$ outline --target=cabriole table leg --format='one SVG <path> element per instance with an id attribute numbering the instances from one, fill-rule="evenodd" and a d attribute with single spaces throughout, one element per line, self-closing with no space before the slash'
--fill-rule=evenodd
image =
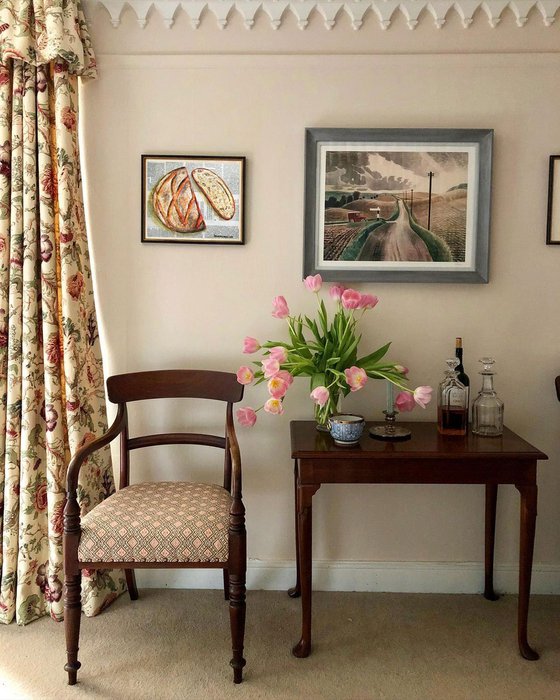
<path id="1" fill-rule="evenodd" d="M 293 648 L 292 652 L 295 657 L 302 658 L 307 657 L 311 650 L 312 591 L 312 498 L 319 486 L 305 486 L 299 485 L 298 490 L 298 537 L 299 547 L 298 552 L 301 580 L 302 630 L 301 639 Z"/>
<path id="2" fill-rule="evenodd" d="M 294 462 L 294 500 L 295 506 L 294 510 L 295 514 L 295 536 L 296 558 L 296 582 L 294 586 L 288 590 L 288 595 L 292 598 L 300 597 L 301 593 L 300 563 L 299 558 L 299 519 L 298 512 L 299 514 L 298 495 L 298 470 L 297 459 Z"/>
<path id="3" fill-rule="evenodd" d="M 520 653 L 527 660 L 539 660 L 539 654 L 528 644 L 527 631 L 529 600 L 531 580 L 534 540 L 537 510 L 537 484 L 528 485 L 516 485 L 521 495 L 520 510 L 520 550 L 519 573 L 518 618 L 518 640 Z"/>
<path id="4" fill-rule="evenodd" d="M 493 579 L 495 536 L 496 512 L 498 484 L 486 484 L 485 505 L 485 581 L 484 596 L 487 600 L 494 601 L 498 600 L 499 596 L 494 592 Z"/>

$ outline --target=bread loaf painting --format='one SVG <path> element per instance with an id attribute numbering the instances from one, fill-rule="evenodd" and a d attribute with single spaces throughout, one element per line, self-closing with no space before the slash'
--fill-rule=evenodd
<path id="1" fill-rule="evenodd" d="M 193 244 L 244 244 L 244 221 L 245 157 L 230 156 L 156 155 L 142 154 L 142 203 L 141 238 L 142 242 Z"/>
<path id="2" fill-rule="evenodd" d="M 173 170 L 160 179 L 153 191 L 153 207 L 160 221 L 170 230 L 185 233 L 192 233 L 204 230 L 206 226 L 195 194 L 192 187 L 187 168 L 181 167 Z"/>
<path id="3" fill-rule="evenodd" d="M 231 220 L 235 213 L 235 202 L 232 194 L 229 188 L 221 177 L 214 172 L 206 168 L 194 168 L 191 173 L 193 179 L 201 190 L 216 213 L 224 220 Z"/>

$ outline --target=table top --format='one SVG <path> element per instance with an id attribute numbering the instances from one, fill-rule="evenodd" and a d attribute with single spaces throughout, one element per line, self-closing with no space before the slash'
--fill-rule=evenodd
<path id="1" fill-rule="evenodd" d="M 329 433 L 318 431 L 315 421 L 297 421 L 290 423 L 291 434 L 292 458 L 334 459 L 343 457 L 355 460 L 377 458 L 403 460 L 421 457 L 435 459 L 482 459 L 490 457 L 494 460 L 545 460 L 549 457 L 505 426 L 501 437 L 482 437 L 474 435 L 469 431 L 466 436 L 445 436 L 438 433 L 436 422 L 415 422 L 397 421 L 397 425 L 410 429 L 412 433 L 411 439 L 404 441 L 385 441 L 372 438 L 369 434 L 369 428 L 380 423 L 367 422 L 362 437 L 356 446 L 337 446 Z"/>

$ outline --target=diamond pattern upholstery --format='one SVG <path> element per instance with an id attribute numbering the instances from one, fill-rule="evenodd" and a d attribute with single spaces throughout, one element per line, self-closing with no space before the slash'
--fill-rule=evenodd
<path id="1" fill-rule="evenodd" d="M 98 505 L 81 519 L 82 530 L 78 553 L 79 563 L 98 562 L 226 562 L 228 558 L 228 538 L 229 512 L 232 500 L 230 494 L 223 487 L 213 484 L 182 482 L 149 482 L 131 485 L 118 491 Z"/>

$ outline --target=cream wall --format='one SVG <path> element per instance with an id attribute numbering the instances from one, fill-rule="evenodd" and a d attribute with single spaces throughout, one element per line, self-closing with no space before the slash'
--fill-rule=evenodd
<path id="1" fill-rule="evenodd" d="M 497 389 L 505 402 L 506 424 L 551 456 L 539 471 L 540 498 L 535 553 L 535 589 L 560 591 L 560 448 L 559 444 L 560 406 L 554 394 L 553 379 L 560 372 L 558 302 L 560 295 L 560 247 L 545 246 L 548 156 L 560 150 L 560 53 L 549 50 L 558 45 L 559 29 L 532 22 L 522 31 L 506 18 L 502 29 L 491 30 L 478 16 L 472 28 L 465 31 L 453 17 L 442 31 L 423 25 L 412 33 L 400 21 L 386 33 L 373 26 L 355 33 L 348 25 L 327 33 L 318 22 L 303 33 L 289 25 L 274 33 L 264 22 L 249 33 L 234 19 L 224 32 L 204 23 L 196 32 L 178 21 L 170 32 L 154 19 L 143 33 L 125 12 L 121 27 L 113 30 L 101 9 L 92 14 L 93 41 L 98 53 L 99 79 L 83 87 L 81 119 L 90 237 L 95 266 L 106 374 L 162 367 L 203 367 L 234 370 L 247 358 L 240 353 L 243 336 L 282 337 L 284 324 L 270 317 L 271 298 L 283 293 L 293 310 L 312 309 L 312 300 L 301 283 L 305 127 L 427 127 L 494 128 L 495 132 L 490 274 L 490 284 L 359 284 L 360 291 L 378 294 L 381 302 L 364 325 L 364 349 L 393 341 L 391 356 L 410 366 L 412 383 L 437 385 L 457 334 L 464 337 L 467 369 L 475 390 L 480 386 L 476 359 L 488 353 L 497 359 Z M 483 555 L 483 490 L 478 487 L 415 486 L 323 487 L 314 499 L 314 557 L 323 563 L 318 586 L 467 590 L 480 588 L 479 563 Z M 247 156 L 246 245 L 236 247 L 140 244 L 140 154 L 241 154 Z M 312 416 L 307 381 L 296 380 L 282 417 L 261 415 L 254 430 L 238 429 L 243 456 L 252 586 L 282 586 L 290 578 L 293 558 L 293 490 L 288 421 Z M 518 541 L 518 495 L 513 487 L 502 487 L 499 497 L 496 558 L 502 588 L 514 589 Z M 379 419 L 384 387 L 371 381 L 363 391 L 348 398 L 345 407 Z M 151 417 L 139 407 L 133 417 L 163 427 L 164 417 L 179 425 L 180 410 L 159 408 Z M 219 585 L 214 573 L 188 580 L 166 573 L 156 581 L 175 585 Z M 137 460 L 136 479 L 153 476 L 155 452 Z M 376 567 L 363 562 L 390 562 L 395 575 L 375 584 Z M 181 476 L 179 449 L 168 449 L 171 476 Z M 258 406 L 264 398 L 263 387 L 248 388 L 245 403 Z M 417 420 L 435 420 L 434 406 L 414 416 Z M 420 570 L 443 573 L 436 582 Z M 214 420 L 210 412 L 194 420 Z"/>

